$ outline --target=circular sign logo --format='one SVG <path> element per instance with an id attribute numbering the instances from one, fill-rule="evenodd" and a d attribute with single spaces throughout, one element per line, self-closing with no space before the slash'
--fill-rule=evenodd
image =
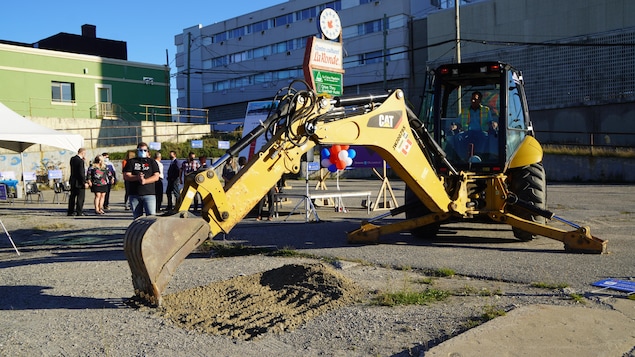
<path id="1" fill-rule="evenodd" d="M 319 25 L 321 31 L 327 39 L 334 40 L 340 37 L 342 28 L 341 24 L 340 19 L 336 11 L 330 8 L 325 8 L 320 14 L 320 18 Z"/>

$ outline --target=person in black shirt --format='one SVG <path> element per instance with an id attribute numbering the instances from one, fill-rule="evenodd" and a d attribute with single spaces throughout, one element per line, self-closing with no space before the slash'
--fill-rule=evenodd
<path id="1" fill-rule="evenodd" d="M 124 174 L 124 180 L 129 183 L 129 200 L 134 219 L 143 215 L 144 211 L 146 215 L 156 215 L 156 200 L 155 183 L 159 178 L 159 169 L 155 159 L 150 158 L 147 144 L 141 141 L 137 146 L 136 157 L 128 160 L 123 170 Z"/>

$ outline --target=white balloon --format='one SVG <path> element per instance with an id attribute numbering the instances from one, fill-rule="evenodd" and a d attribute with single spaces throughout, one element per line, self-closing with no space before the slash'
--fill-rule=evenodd
<path id="1" fill-rule="evenodd" d="M 349 157 L 348 156 L 345 160 L 346 164 L 346 166 L 351 166 L 353 162 L 353 161 L 354 160 Z"/>
<path id="2" fill-rule="evenodd" d="M 344 150 L 343 150 L 338 153 L 338 158 L 342 161 L 346 161 L 346 160 L 348 157 L 348 151 Z"/>
<path id="3" fill-rule="evenodd" d="M 329 159 L 327 158 L 321 160 L 321 166 L 327 168 L 331 165 L 331 163 Z"/>

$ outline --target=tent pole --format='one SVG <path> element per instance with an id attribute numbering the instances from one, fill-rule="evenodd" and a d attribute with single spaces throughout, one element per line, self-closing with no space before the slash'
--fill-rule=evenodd
<path id="1" fill-rule="evenodd" d="M 24 171 L 25 173 L 24 160 L 23 151 L 20 151 L 20 155 L 22 172 L 21 178 L 22 176 L 22 182 L 23 196 L 26 200 L 26 185 L 24 182 Z"/>

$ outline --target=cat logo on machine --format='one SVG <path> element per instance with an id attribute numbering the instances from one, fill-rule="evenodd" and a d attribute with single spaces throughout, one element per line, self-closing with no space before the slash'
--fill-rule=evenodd
<path id="1" fill-rule="evenodd" d="M 369 127 L 385 128 L 392 129 L 398 127 L 401 122 L 402 118 L 402 111 L 391 111 L 389 112 L 385 112 L 374 116 L 369 119 L 368 124 Z"/>

